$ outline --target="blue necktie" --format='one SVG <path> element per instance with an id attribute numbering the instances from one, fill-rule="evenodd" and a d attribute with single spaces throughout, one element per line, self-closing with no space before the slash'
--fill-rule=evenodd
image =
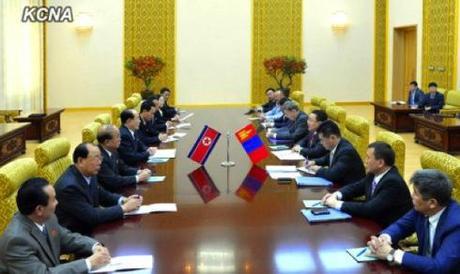
<path id="1" fill-rule="evenodd" d="M 428 216 L 427 218 L 426 216 L 424 225 L 425 233 L 423 245 L 423 256 L 431 257 L 431 253 L 430 238 L 430 224 Z"/>
<path id="2" fill-rule="evenodd" d="M 374 181 L 372 183 L 371 192 L 371 196 L 373 196 L 375 190 L 377 185 L 377 182 L 374 178 Z"/>

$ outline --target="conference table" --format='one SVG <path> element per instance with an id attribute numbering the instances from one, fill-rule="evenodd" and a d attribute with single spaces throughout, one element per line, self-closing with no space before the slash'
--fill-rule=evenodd
<path id="1" fill-rule="evenodd" d="M 133 255 L 153 255 L 154 260 L 153 269 L 135 271 L 137 273 L 408 273 L 399 267 L 389 266 L 386 262 L 358 263 L 348 254 L 345 249 L 364 246 L 369 237 L 382 229 L 372 221 L 354 217 L 351 221 L 316 224 L 309 224 L 300 211 L 303 207 L 302 199 L 320 199 L 328 190 L 323 188 L 297 188 L 296 183 L 281 184 L 269 177 L 262 181 L 266 174 L 260 170 L 269 164 L 287 164 L 271 156 L 256 166 L 252 165 L 243 149 L 234 136 L 235 131 L 250 123 L 243 114 L 247 109 L 241 107 L 221 108 L 190 109 L 195 115 L 190 119 L 192 129 L 177 131 L 188 133 L 180 141 L 166 147 L 177 147 L 176 159 L 155 166 L 156 175 L 166 175 L 165 182 L 150 184 L 140 184 L 135 187 L 124 189 L 123 194 L 142 194 L 145 204 L 156 203 L 177 203 L 178 212 L 171 213 L 160 213 L 127 217 L 121 220 L 98 226 L 92 235 L 109 248 L 112 256 Z M 204 167 L 187 158 L 188 153 L 205 124 L 223 133 Z M 225 168 L 220 165 L 227 155 L 227 132 L 229 136 L 230 159 L 236 162 L 235 167 Z"/>

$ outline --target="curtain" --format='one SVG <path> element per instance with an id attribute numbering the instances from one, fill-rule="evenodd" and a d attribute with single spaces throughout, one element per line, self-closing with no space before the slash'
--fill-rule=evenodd
<path id="1" fill-rule="evenodd" d="M 0 54 L 1 58 L 0 69 L 0 109 L 22 109 L 23 113 L 34 112 L 43 112 L 44 90 L 44 58 L 43 23 L 33 23 L 29 22 L 23 23 L 21 20 L 23 10 L 25 6 L 39 6 L 43 5 L 43 0 L 0 0 Z"/>

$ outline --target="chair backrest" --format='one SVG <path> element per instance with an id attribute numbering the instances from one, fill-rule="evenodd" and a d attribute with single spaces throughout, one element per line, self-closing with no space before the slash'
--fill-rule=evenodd
<path id="1" fill-rule="evenodd" d="M 320 103 L 325 100 L 326 100 L 326 98 L 315 96 L 313 96 L 310 101 L 310 104 L 307 109 L 307 113 L 310 113 L 315 110 L 319 110 L 320 108 Z"/>
<path id="2" fill-rule="evenodd" d="M 376 137 L 376 141 L 381 141 L 386 143 L 390 145 L 394 151 L 395 153 L 395 165 L 398 169 L 400 175 L 404 177 L 405 165 L 405 153 L 406 145 L 404 139 L 399 135 L 395 133 L 387 131 L 382 131 L 378 133 Z"/>
<path id="3" fill-rule="evenodd" d="M 340 130 L 343 131 L 344 127 L 345 127 L 346 113 L 345 109 L 339 106 L 331 105 L 330 105 L 326 108 L 326 112 L 327 114 L 329 119 L 335 122 L 339 125 Z"/>
<path id="4" fill-rule="evenodd" d="M 139 100 L 140 102 L 142 99 L 142 97 L 140 93 L 132 93 L 130 97 L 137 97 Z"/>
<path id="5" fill-rule="evenodd" d="M 116 104 L 112 106 L 111 111 L 112 122 L 116 127 L 120 127 L 121 126 L 121 122 L 120 117 L 121 112 L 127 108 L 125 104 Z"/>
<path id="6" fill-rule="evenodd" d="M 366 159 L 366 153 L 367 147 L 369 143 L 369 124 L 368 120 L 360 116 L 356 115 L 347 115 L 345 122 L 345 126 L 344 130 L 342 134 L 344 138 L 348 140 L 354 147 L 357 151 L 363 161 Z"/>
<path id="7" fill-rule="evenodd" d="M 437 91 L 444 95 L 444 97 L 446 97 L 448 93 L 448 90 L 444 88 L 439 88 L 438 86 Z M 426 90 L 425 94 L 427 92 Z"/>
<path id="8" fill-rule="evenodd" d="M 97 134 L 98 130 L 101 125 L 100 123 L 95 122 L 91 122 L 83 127 L 82 132 L 82 142 L 86 142 L 97 143 Z"/>
<path id="9" fill-rule="evenodd" d="M 70 143 L 68 139 L 64 138 L 54 138 L 46 141 L 38 146 L 34 151 L 35 155 L 35 160 L 38 166 L 38 176 L 47 179 L 49 183 L 54 185 L 57 180 L 71 164 L 72 162 L 69 155 L 70 149 Z"/>
<path id="10" fill-rule="evenodd" d="M 97 122 L 103 125 L 106 125 L 111 124 L 111 115 L 107 113 L 102 113 L 104 114 L 100 114 L 95 117 L 94 122 Z"/>
<path id="11" fill-rule="evenodd" d="M 445 96 L 445 103 L 449 105 L 455 106 L 459 106 L 460 108 L 460 91 L 454 90 L 449 90 Z"/>
<path id="12" fill-rule="evenodd" d="M 327 100 L 323 100 L 325 101 L 321 101 L 320 105 L 320 109 L 324 111 L 326 111 L 327 107 L 334 105 L 335 105 L 335 103 Z"/>
<path id="13" fill-rule="evenodd" d="M 138 97 L 132 96 L 130 97 L 129 97 L 125 100 L 125 104 L 127 108 L 135 109 L 137 107 L 141 100 Z"/>
<path id="14" fill-rule="evenodd" d="M 304 92 L 302 91 L 295 91 L 293 92 L 292 92 L 290 97 L 291 97 L 292 100 L 298 103 L 299 107 L 299 109 L 303 111 L 304 109 L 304 104 L 305 106 L 304 99 Z"/>
<path id="15" fill-rule="evenodd" d="M 17 190 L 18 190 L 22 183 L 29 179 L 37 176 L 37 165 L 33 158 L 24 158 L 15 160 L 1 167 L 0 168 L 0 234 L 2 233 L 9 223 L 17 210 L 16 199 Z"/>
<path id="16" fill-rule="evenodd" d="M 454 188 L 453 193 L 453 198 L 460 202 L 460 160 L 455 157 L 443 152 L 431 151 L 428 150 L 423 152 L 420 158 L 420 163 L 423 169 L 437 169 L 446 174 L 452 182 Z"/>

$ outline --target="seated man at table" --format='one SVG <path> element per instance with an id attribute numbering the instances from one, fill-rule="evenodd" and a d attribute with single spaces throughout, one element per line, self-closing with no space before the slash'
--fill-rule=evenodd
<path id="1" fill-rule="evenodd" d="M 274 129 L 269 129 L 267 133 L 267 138 L 272 138 L 276 140 L 281 140 L 286 141 L 292 144 L 299 141 L 303 138 L 308 134 L 307 124 L 308 116 L 304 112 L 300 110 L 298 104 L 293 101 L 288 101 L 283 104 L 282 109 L 285 117 L 292 121 L 286 128 Z"/>
<path id="2" fill-rule="evenodd" d="M 305 166 L 314 172 L 315 172 L 316 176 L 321 177 L 338 184 L 344 185 L 356 182 L 363 178 L 365 175 L 365 169 L 362 161 L 359 155 L 355 149 L 346 139 L 342 138 L 339 127 L 332 121 L 328 120 L 321 124 L 318 129 L 318 133 L 321 144 L 330 152 L 323 157 L 307 161 L 306 160 Z"/>
<path id="3" fill-rule="evenodd" d="M 422 102 L 421 102 L 419 107 L 425 109 L 425 111 L 432 113 L 439 113 L 440 109 L 442 109 L 445 103 L 444 100 L 444 95 L 437 91 L 437 85 L 435 82 L 431 82 L 428 86 L 429 87 L 429 91 L 423 98 Z"/>
<path id="4" fill-rule="evenodd" d="M 282 88 L 284 89 L 277 90 L 275 93 L 274 98 L 275 96 L 276 105 L 269 111 L 265 113 L 259 113 L 257 114 L 260 120 L 263 121 L 273 122 L 273 121 L 283 117 L 282 105 L 287 101 L 290 100 L 289 97 L 290 90 L 287 88 Z"/>
<path id="5" fill-rule="evenodd" d="M 164 103 L 162 108 L 161 109 L 165 116 L 167 120 L 175 121 L 179 121 L 179 116 L 177 112 L 176 108 L 172 107 L 168 105 L 168 101 L 171 93 L 170 89 L 166 87 L 164 87 L 160 89 L 160 95 L 163 96 L 164 100 Z"/>
<path id="6" fill-rule="evenodd" d="M 121 142 L 118 151 L 121 159 L 127 164 L 133 167 L 138 168 L 139 165 L 147 162 L 149 157 L 155 153 L 157 149 L 154 147 L 148 147 L 140 140 L 137 132 L 139 128 L 140 122 L 139 114 L 135 110 L 131 109 L 126 109 L 122 111 L 120 116 L 122 125 L 120 128 Z"/>
<path id="7" fill-rule="evenodd" d="M 255 108 L 250 109 L 247 113 L 246 111 L 245 115 L 253 114 L 257 111 L 258 112 L 265 113 L 271 110 L 276 105 L 275 96 L 275 91 L 272 87 L 268 87 L 270 88 L 266 89 L 265 94 L 267 97 L 267 102 L 260 106 L 254 109 Z"/>
<path id="8" fill-rule="evenodd" d="M 93 239 L 70 231 L 59 225 L 58 221 L 54 213 L 58 202 L 54 188 L 44 178 L 32 178 L 23 183 L 18 190 L 16 199 L 18 210 L 0 239 L 0 273 L 20 274 L 25 273 L 85 273 L 103 266 L 110 262 L 110 255 L 108 250 Z M 93 254 L 85 259 L 80 259 L 64 264 L 60 264 L 59 255 L 70 252 L 82 256 Z"/>
<path id="9" fill-rule="evenodd" d="M 156 111 L 157 111 L 152 102 L 146 100 L 141 103 L 140 114 L 139 113 L 140 121 L 139 130 L 137 131 L 139 138 L 144 145 L 149 146 L 158 146 L 161 142 L 166 140 L 168 137 L 166 131 L 162 131 L 158 128 L 154 122 L 154 115 Z"/>
<path id="10" fill-rule="evenodd" d="M 395 159 L 395 154 L 392 148 L 387 144 L 383 142 L 375 142 L 368 145 L 366 162 L 367 172 L 367 176 L 357 182 L 348 185 L 331 194 L 327 194 L 322 198 L 322 203 L 328 206 L 342 211 L 354 216 L 363 217 L 372 219 L 385 227 L 397 220 L 409 211 L 412 207 L 411 196 L 408 188 L 405 182 L 394 165 Z M 352 200 L 365 195 L 364 201 L 356 201 Z"/>
<path id="11" fill-rule="evenodd" d="M 155 109 L 154 112 L 154 116 L 153 121 L 155 129 L 161 132 L 167 132 L 168 128 L 172 125 L 172 122 L 167 119 L 163 113 L 162 108 L 164 104 L 164 100 L 163 96 L 157 94 L 152 96 L 148 99 L 153 105 Z"/>
<path id="12" fill-rule="evenodd" d="M 103 125 L 98 129 L 97 139 L 102 157 L 102 162 L 101 167 L 97 175 L 98 181 L 105 189 L 115 192 L 127 186 L 132 186 L 138 183 L 147 180 L 150 176 L 152 172 L 148 169 L 139 169 L 130 167 L 124 163 L 122 159 L 119 158 L 117 150 L 120 144 L 120 134 L 118 128 L 113 125 Z"/>
<path id="13" fill-rule="evenodd" d="M 327 154 L 327 150 L 324 147 L 320 142 L 318 135 L 317 130 L 321 123 L 327 120 L 328 118 L 327 114 L 321 110 L 313 110 L 308 116 L 307 125 L 308 123 L 308 130 L 309 132 L 307 136 L 301 140 L 293 147 L 293 151 L 299 153 L 307 159 L 311 159 L 323 157 Z"/>
<path id="14" fill-rule="evenodd" d="M 452 185 L 446 175 L 437 170 L 430 169 L 416 171 L 411 179 L 413 186 L 412 200 L 414 208 L 400 219 L 381 232 L 380 237 L 372 236 L 368 244 L 371 250 L 380 259 L 406 267 L 418 273 L 446 274 L 451 273 L 459 273 L 460 267 L 460 205 L 451 199 Z M 392 245 L 396 246 L 399 241 L 413 234 L 417 233 L 418 243 L 418 255 L 398 249 L 393 249 Z"/>
<path id="15" fill-rule="evenodd" d="M 75 148 L 73 155 L 73 160 L 74 164 L 69 167 L 55 183 L 57 198 L 60 202 L 57 207 L 56 213 L 60 224 L 74 232 L 78 232 L 85 235 L 89 235 L 96 226 L 100 224 L 123 218 L 124 213 L 133 211 L 139 208 L 142 203 L 142 197 L 138 195 L 134 195 L 126 197 L 106 191 L 97 183 L 97 174 L 100 169 L 101 163 L 101 153 L 98 147 L 91 143 L 82 143 Z"/>
<path id="16" fill-rule="evenodd" d="M 422 90 L 418 88 L 418 84 L 416 81 L 412 81 L 411 83 L 410 81 L 410 88 L 407 102 L 408 106 L 414 106 L 416 107 L 420 105 L 423 100 L 425 95 L 423 91 Z"/>

